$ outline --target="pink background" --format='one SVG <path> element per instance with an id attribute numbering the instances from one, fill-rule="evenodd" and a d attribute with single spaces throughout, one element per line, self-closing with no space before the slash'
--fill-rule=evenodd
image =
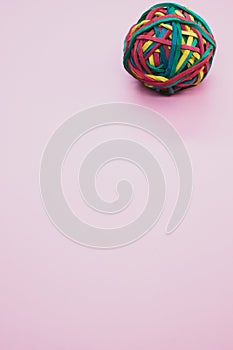
<path id="1" fill-rule="evenodd" d="M 170 98 L 157 95 L 137 84 L 122 68 L 122 50 L 124 37 L 129 28 L 153 2 L 145 0 L 123 1 L 32 0 L 10 1 L 2 0 L 0 7 L 0 55 L 2 170 L 1 210 L 4 214 L 2 221 L 0 249 L 0 350 L 78 350 L 129 350 L 157 349 L 162 350 L 233 350 L 233 324 L 233 224 L 232 220 L 233 192 L 232 180 L 233 176 L 232 153 L 233 142 L 232 93 L 232 46 L 229 40 L 232 29 L 232 1 L 189 0 L 184 3 L 204 17 L 213 29 L 218 43 L 218 52 L 209 78 L 200 86 Z M 52 133 L 67 117 L 81 110 L 97 104 L 116 101 L 136 103 L 152 108 L 166 117 L 179 132 L 187 146 L 192 160 L 194 172 L 194 191 L 190 210 L 184 222 L 172 236 L 164 235 L 164 226 L 167 221 L 166 210 L 160 223 L 144 238 L 125 248 L 107 251 L 84 248 L 63 237 L 50 223 L 41 204 L 39 185 L 39 171 L 42 152 Z M 126 129 L 123 136 L 140 139 L 140 134 L 134 136 L 135 131 Z M 140 212 L 141 199 L 132 211 L 129 215 Z M 175 179 L 169 186 L 171 190 L 177 184 Z M 147 141 L 156 153 L 152 140 Z M 116 131 L 105 132 L 107 138 Z M 96 140 L 94 135 L 86 143 Z"/>

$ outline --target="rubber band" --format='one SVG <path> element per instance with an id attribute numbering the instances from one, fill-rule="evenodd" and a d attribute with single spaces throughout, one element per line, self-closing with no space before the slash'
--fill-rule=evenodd
<path id="1" fill-rule="evenodd" d="M 126 37 L 124 45 L 124 66 L 127 72 L 140 81 L 147 87 L 161 93 L 172 94 L 180 90 L 198 85 L 205 79 L 210 70 L 216 50 L 216 42 L 209 26 L 200 16 L 183 6 L 171 3 L 162 3 L 154 6 L 143 14 L 138 22 L 132 26 Z"/>

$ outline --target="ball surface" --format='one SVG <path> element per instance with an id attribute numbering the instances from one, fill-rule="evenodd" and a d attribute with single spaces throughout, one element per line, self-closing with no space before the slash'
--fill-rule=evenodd
<path id="1" fill-rule="evenodd" d="M 197 14 L 183 6 L 171 3 L 162 3 L 154 6 L 144 13 L 136 24 L 132 26 L 125 39 L 124 52 L 124 67 L 131 75 L 140 81 L 146 86 L 158 92 L 166 94 L 173 94 L 178 91 L 187 88 L 195 86 L 202 82 L 207 75 L 211 67 L 216 49 L 216 43 L 213 35 L 207 23 Z"/>

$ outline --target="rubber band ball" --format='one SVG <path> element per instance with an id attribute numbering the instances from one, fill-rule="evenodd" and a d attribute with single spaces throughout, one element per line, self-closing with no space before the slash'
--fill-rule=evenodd
<path id="1" fill-rule="evenodd" d="M 172 95 L 180 90 L 196 86 L 202 82 L 206 77 L 210 70 L 216 50 L 216 42 L 209 26 L 200 16 L 183 6 L 172 3 L 163 3 L 154 6 L 144 13 L 136 24 L 132 26 L 126 37 L 124 45 L 124 66 L 128 73 L 141 82 L 147 87 L 152 89 L 159 93 L 168 95 Z"/>

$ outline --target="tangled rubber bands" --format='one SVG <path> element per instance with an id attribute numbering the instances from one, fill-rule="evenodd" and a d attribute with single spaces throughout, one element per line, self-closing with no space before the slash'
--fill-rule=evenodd
<path id="1" fill-rule="evenodd" d="M 216 43 L 213 35 L 207 23 L 199 16 L 190 10 L 182 6 L 171 3 L 163 3 L 152 7 L 142 15 L 136 25 L 133 25 L 125 39 L 124 52 L 124 67 L 131 75 L 140 81 L 146 86 L 158 92 L 171 95 L 180 90 L 195 86 L 202 82 L 207 75 L 211 67 L 216 49 Z"/>

